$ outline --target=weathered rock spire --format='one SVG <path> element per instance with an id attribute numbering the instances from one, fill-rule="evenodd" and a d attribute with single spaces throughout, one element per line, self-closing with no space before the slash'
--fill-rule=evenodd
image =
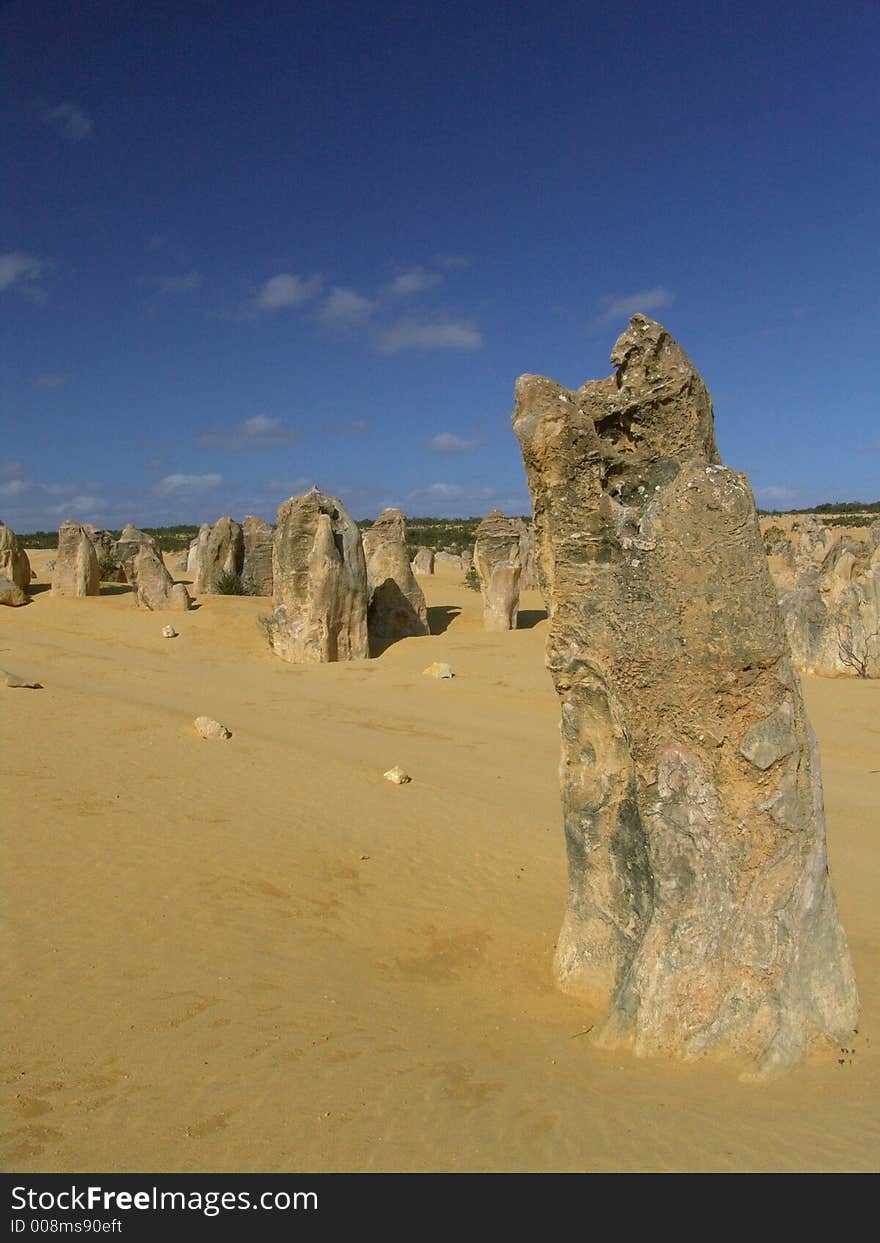
<path id="1" fill-rule="evenodd" d="M 415 578 L 407 552 L 406 519 L 401 510 L 391 508 L 383 511 L 363 534 L 363 545 L 366 562 L 368 598 L 368 625 L 371 654 L 378 655 L 389 645 L 403 638 L 429 634 L 428 616 L 424 595 Z"/>
<path id="2" fill-rule="evenodd" d="M 518 519 L 508 519 L 497 508 L 483 519 L 477 529 L 474 550 L 474 562 L 481 588 L 484 627 L 488 631 L 503 631 L 517 629 L 521 568 L 521 547 L 522 525 Z"/>
<path id="3" fill-rule="evenodd" d="M 514 419 L 533 499 L 537 543 L 550 620 L 547 657 L 562 709 L 562 795 L 569 864 L 569 901 L 555 959 L 560 985 L 589 999 L 603 1016 L 596 1038 L 605 1045 L 632 1045 L 637 1053 L 692 1057 L 714 1050 L 737 1051 L 765 1076 L 795 1066 L 816 1038 L 843 1039 L 857 1023 L 857 997 L 846 939 L 839 922 L 828 872 L 818 751 L 788 652 L 747 479 L 719 463 L 709 393 L 690 360 L 660 324 L 636 314 L 612 351 L 616 374 L 571 392 L 547 378 L 524 375 L 517 381 Z"/>
<path id="4" fill-rule="evenodd" d="M 339 500 L 315 489 L 290 499 L 279 505 L 273 541 L 274 612 L 269 627 L 271 646 L 282 659 L 295 663 L 318 663 L 365 658 L 369 656 L 367 621 L 367 587 L 366 568 L 361 536 L 357 526 Z"/>

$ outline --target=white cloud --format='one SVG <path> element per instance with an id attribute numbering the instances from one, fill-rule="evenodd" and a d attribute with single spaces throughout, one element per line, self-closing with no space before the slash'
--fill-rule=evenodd
<path id="1" fill-rule="evenodd" d="M 444 280 L 442 274 L 429 271 L 422 267 L 416 267 L 398 275 L 388 288 L 392 296 L 410 296 L 434 287 Z"/>
<path id="2" fill-rule="evenodd" d="M 437 482 L 424 489 L 410 493 L 409 499 L 421 498 L 433 500 L 455 500 L 463 496 L 464 490 L 461 486 L 441 482 Z"/>
<path id="3" fill-rule="evenodd" d="M 255 304 L 258 310 L 275 310 L 286 307 L 299 305 L 318 295 L 324 279 L 317 273 L 306 279 L 297 275 L 281 273 L 266 281 L 257 294 Z"/>
<path id="4" fill-rule="evenodd" d="M 19 251 L 11 251 L 0 255 L 0 290 L 8 288 L 19 282 L 33 282 L 39 278 L 43 269 L 43 263 L 35 257 Z"/>
<path id="5" fill-rule="evenodd" d="M 775 502 L 779 501 L 782 502 L 794 500 L 799 495 L 796 489 L 781 485 L 767 485 L 767 486 L 756 488 L 755 493 L 757 498 L 768 501 Z"/>
<path id="6" fill-rule="evenodd" d="M 14 478 L 7 482 L 0 484 L 0 497 L 6 499 L 10 499 L 28 494 L 33 489 L 35 485 L 28 481 L 20 478 Z"/>
<path id="7" fill-rule="evenodd" d="M 42 388 L 55 388 L 60 387 L 68 383 L 71 377 L 68 373 L 42 373 L 33 377 L 31 382 L 34 386 Z"/>
<path id="8" fill-rule="evenodd" d="M 195 271 L 175 276 L 159 276 L 142 278 L 142 283 L 153 287 L 161 294 L 188 293 L 199 289 L 203 283 L 201 274 Z"/>
<path id="9" fill-rule="evenodd" d="M 97 496 L 85 495 L 76 495 L 54 506 L 50 507 L 49 512 L 58 517 L 72 518 L 81 521 L 87 521 L 106 509 L 106 502 Z"/>
<path id="10" fill-rule="evenodd" d="M 377 348 L 384 353 L 394 353 L 406 349 L 453 349 L 471 351 L 480 349 L 483 343 L 481 333 L 472 321 L 422 321 L 412 318 L 402 318 L 379 334 Z"/>
<path id="11" fill-rule="evenodd" d="M 155 486 L 154 490 L 159 496 L 168 497 L 195 496 L 215 489 L 222 481 L 222 476 L 217 474 L 192 475 L 184 474 L 172 474 L 164 477 Z"/>
<path id="12" fill-rule="evenodd" d="M 195 436 L 194 443 L 201 447 L 217 447 L 229 450 L 235 450 L 251 448 L 264 448 L 289 443 L 294 440 L 294 433 L 285 427 L 281 419 L 258 414 L 230 428 L 209 428 Z"/>
<path id="13" fill-rule="evenodd" d="M 452 454 L 467 452 L 480 446 L 484 442 L 474 439 L 470 440 L 448 433 L 440 433 L 427 442 L 424 447 L 428 451 L 437 453 Z"/>
<path id="14" fill-rule="evenodd" d="M 649 289 L 625 295 L 610 295 L 601 299 L 604 308 L 600 314 L 595 317 L 592 323 L 598 325 L 629 317 L 638 312 L 643 313 L 670 305 L 674 300 L 674 294 L 663 286 L 656 286 Z"/>
<path id="15" fill-rule="evenodd" d="M 302 476 L 291 479 L 270 479 L 261 486 L 261 491 L 267 493 L 286 498 L 306 492 L 316 485 L 314 480 L 308 477 Z"/>
<path id="16" fill-rule="evenodd" d="M 365 420 L 359 419 L 338 423 L 333 429 L 337 435 L 346 436 L 359 436 L 367 434 L 370 429 L 369 425 Z"/>
<path id="17" fill-rule="evenodd" d="M 96 516 L 105 508 L 105 501 L 95 492 L 100 485 L 84 481 L 72 482 L 40 482 L 28 478 L 16 477 L 5 483 L 0 483 L 0 497 L 12 512 L 12 525 L 22 529 L 32 529 L 36 526 L 44 527 L 59 518 L 74 517 L 81 521 L 87 521 Z M 9 463 L 8 467 L 16 474 L 21 474 L 19 464 Z M 4 468 L 0 473 L 0 477 L 8 472 Z"/>
<path id="18" fill-rule="evenodd" d="M 356 326 L 365 323 L 373 314 L 377 308 L 377 303 L 350 288 L 337 286 L 333 288 L 322 304 L 319 314 L 322 322 L 332 326 Z"/>
<path id="19" fill-rule="evenodd" d="M 468 487 L 447 482 L 436 482 L 426 487 L 410 492 L 406 499 L 409 513 L 418 516 L 448 517 L 484 514 L 495 508 L 511 514 L 528 514 L 530 510 L 530 500 L 525 490 L 521 493 L 500 493 L 492 487 Z"/>
<path id="20" fill-rule="evenodd" d="M 45 119 L 56 128 L 58 132 L 70 142 L 76 144 L 91 136 L 93 132 L 93 121 L 81 108 L 74 104 L 66 102 L 45 111 Z"/>

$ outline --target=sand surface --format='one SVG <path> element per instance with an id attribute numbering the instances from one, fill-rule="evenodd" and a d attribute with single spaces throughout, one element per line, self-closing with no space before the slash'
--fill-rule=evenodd
<path id="1" fill-rule="evenodd" d="M 126 588 L 105 588 L 100 599 L 53 599 L 44 588 L 26 609 L 0 609 L 0 667 L 42 681 L 44 690 L 0 689 L 5 897 L 2 1168 L 19 1171 L 342 1171 L 873 1170 L 880 1162 L 880 682 L 806 679 L 808 706 L 821 743 L 832 872 L 862 995 L 862 1020 L 850 1050 L 816 1053 L 802 1070 L 767 1086 L 741 1084 L 732 1063 L 671 1064 L 597 1051 L 586 1032 L 597 1017 L 553 988 L 550 963 L 564 905 L 565 867 L 557 777 L 557 704 L 542 658 L 546 624 L 538 594 L 524 596 L 523 629 L 498 636 L 482 632 L 478 596 L 444 571 L 423 580 L 435 635 L 394 645 L 378 660 L 306 668 L 286 665 L 271 654 L 258 621 L 269 601 L 206 596 L 191 614 L 138 612 Z M 234 734 L 226 743 L 199 740 L 191 723 L 201 713 L 219 718 Z M 421 675 L 433 660 L 450 661 L 458 676 L 438 683 Z M 413 783 L 396 788 L 381 777 L 394 764 L 406 768 Z M 160 636 L 167 620 L 181 632 L 173 641 Z M 32 554 L 38 571 L 54 553 Z"/>

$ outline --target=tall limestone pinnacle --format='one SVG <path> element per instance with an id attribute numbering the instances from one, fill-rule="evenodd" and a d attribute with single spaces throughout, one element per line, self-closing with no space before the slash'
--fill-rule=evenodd
<path id="1" fill-rule="evenodd" d="M 616 374 L 570 391 L 544 377 L 525 375 L 517 380 L 514 419 L 534 506 L 536 541 L 550 620 L 546 659 L 561 703 L 561 785 L 569 868 L 568 904 L 554 964 L 560 986 L 587 999 L 601 1014 L 595 1039 L 605 1047 L 630 1046 L 640 1055 L 696 1056 L 730 1051 L 748 1059 L 751 1077 L 768 1077 L 797 1065 L 816 1041 L 845 1039 L 856 1026 L 858 1001 L 850 958 L 828 875 L 819 752 L 791 662 L 747 479 L 721 464 L 715 441 L 711 398 L 693 364 L 660 324 L 636 314 L 611 352 Z"/>
<path id="2" fill-rule="evenodd" d="M 368 629 L 371 654 L 378 655 L 390 644 L 402 638 L 429 635 L 428 615 L 424 595 L 414 576 L 407 551 L 406 520 L 401 510 L 391 508 L 383 511 L 363 534 L 363 545 L 366 564 L 368 599 Z"/>
<path id="3" fill-rule="evenodd" d="M 517 628 L 521 571 L 522 524 L 516 519 L 508 519 L 497 508 L 484 518 L 477 528 L 474 549 L 474 565 L 477 571 L 483 603 L 483 621 L 486 631 L 505 631 Z"/>
<path id="4" fill-rule="evenodd" d="M 367 615 L 367 574 L 360 529 L 338 499 L 314 489 L 289 499 L 279 506 L 273 540 L 273 599 L 275 607 L 268 629 L 273 651 L 287 662 L 308 664 L 367 658 L 369 654 Z"/>

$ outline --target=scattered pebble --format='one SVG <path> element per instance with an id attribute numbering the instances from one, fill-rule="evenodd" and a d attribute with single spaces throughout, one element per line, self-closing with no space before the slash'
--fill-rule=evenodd
<path id="1" fill-rule="evenodd" d="M 211 718 L 204 716 L 200 716 L 195 719 L 194 724 L 197 731 L 202 738 L 209 739 L 227 739 L 231 737 L 231 732 L 223 725 L 219 722 Z"/>
<path id="2" fill-rule="evenodd" d="M 449 679 L 455 677 L 454 672 L 448 663 L 436 661 L 422 671 L 424 675 L 429 676 L 435 679 Z"/>
<path id="3" fill-rule="evenodd" d="M 409 783 L 412 779 L 402 768 L 396 766 L 383 774 L 385 779 L 397 785 Z"/>
<path id="4" fill-rule="evenodd" d="M 178 637 L 178 633 L 172 625 L 168 624 L 162 627 L 162 635 L 167 638 Z"/>

